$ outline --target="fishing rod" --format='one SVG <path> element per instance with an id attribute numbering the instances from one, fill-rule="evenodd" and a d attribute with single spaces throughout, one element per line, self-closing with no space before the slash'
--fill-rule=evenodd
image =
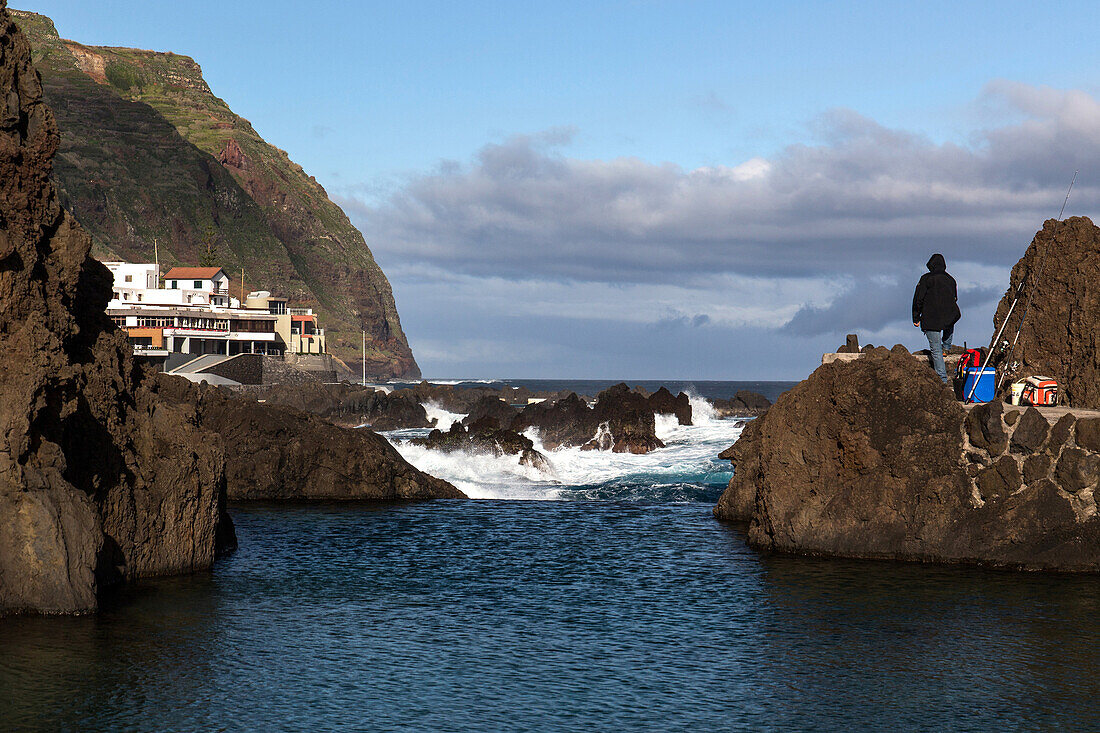
<path id="1" fill-rule="evenodd" d="M 999 391 L 1008 372 L 1008 369 L 1012 364 L 1011 360 L 1020 337 L 1024 323 L 1028 315 L 1034 292 L 1034 287 L 1029 292 L 1021 318 L 1014 338 L 1007 355 L 1005 361 L 1008 366 L 1002 373 L 998 380 L 997 389 Z M 1076 169 L 1059 214 L 1058 220 L 1061 221 L 1063 214 L 1078 173 Z M 1035 281 L 1040 281 L 1047 253 L 1045 252 L 1040 262 Z"/>
<path id="2" fill-rule="evenodd" d="M 1009 309 L 987 352 L 987 361 L 992 358 L 994 347 L 999 341 L 1018 302 L 1025 285 L 1031 282 L 1030 272 L 1022 280 L 1015 293 Z M 1034 290 L 1030 289 L 1026 300 L 1024 310 L 1018 325 L 1015 337 L 1007 355 L 1006 360 L 1010 358 L 1018 341 L 1034 295 Z M 1079 170 L 1075 170 L 1057 219 L 1061 221 Z M 985 371 L 986 366 L 982 365 L 965 401 L 970 402 Z M 1047 252 L 1044 252 L 1040 260 L 1037 277 L 1041 277 L 1042 270 L 1045 264 Z M 1006 368 L 1002 373 L 996 385 L 996 391 L 1000 390 L 1008 370 Z"/>

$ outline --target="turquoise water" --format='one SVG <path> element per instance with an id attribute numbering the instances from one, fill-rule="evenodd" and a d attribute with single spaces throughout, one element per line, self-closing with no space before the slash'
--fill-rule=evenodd
<path id="1" fill-rule="evenodd" d="M 760 556 L 745 546 L 741 528 L 716 522 L 709 515 L 718 487 L 696 501 L 455 501 L 375 507 L 349 505 L 233 507 L 242 549 L 208 574 L 141 584 L 112 598 L 99 617 L 0 619 L 0 729 L 85 730 L 725 730 L 729 729 L 912 730 L 1093 729 L 1100 727 L 1098 688 L 1100 585 L 1094 578 Z"/>

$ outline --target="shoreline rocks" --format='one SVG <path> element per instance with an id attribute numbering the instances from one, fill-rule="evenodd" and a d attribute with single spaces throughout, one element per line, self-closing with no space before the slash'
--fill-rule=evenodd
<path id="1" fill-rule="evenodd" d="M 199 425 L 218 434 L 225 448 L 226 489 L 229 500 L 277 500 L 300 501 L 335 500 L 420 500 L 440 498 L 467 498 L 460 490 L 411 466 L 385 438 L 370 430 L 339 427 L 311 414 L 277 404 L 267 404 L 207 386 L 198 387 L 179 377 L 158 375 L 157 396 L 169 404 L 193 408 Z"/>
<path id="2" fill-rule="evenodd" d="M 134 364 L 127 338 L 116 329 L 104 312 L 112 291 L 111 272 L 90 257 L 91 239 L 60 205 L 50 175 L 60 136 L 52 113 L 43 102 L 40 81 L 31 63 L 29 45 L 0 1 L 0 97 L 8 101 L 0 122 L 0 449 L 0 613 L 83 613 L 97 610 L 99 593 L 109 585 L 139 578 L 209 569 L 216 556 L 236 547 L 232 523 L 226 511 L 225 458 L 218 437 L 201 430 L 187 406 L 166 406 L 154 398 L 144 372 Z"/>
<path id="3" fill-rule="evenodd" d="M 433 429 L 426 437 L 410 439 L 412 444 L 443 452 L 461 452 L 490 455 L 501 457 L 505 455 L 519 455 L 519 464 L 552 474 L 552 466 L 544 455 L 535 449 L 533 441 L 525 436 L 512 430 L 499 428 L 495 420 L 487 417 L 472 423 L 468 427 L 458 422 L 453 423 L 448 431 Z"/>
<path id="4" fill-rule="evenodd" d="M 1051 429 L 1037 410 L 1006 410 L 999 402 L 975 407 L 969 415 L 927 368 L 912 358 L 903 347 L 873 349 L 863 359 L 826 364 L 781 398 L 764 416 L 751 422 L 727 454 L 735 464 L 735 475 L 713 511 L 719 519 L 750 520 L 749 543 L 759 549 L 797 554 L 971 564 L 1033 570 L 1100 571 L 1100 524 L 1093 495 L 1100 481 L 1100 423 L 1066 417 Z"/>

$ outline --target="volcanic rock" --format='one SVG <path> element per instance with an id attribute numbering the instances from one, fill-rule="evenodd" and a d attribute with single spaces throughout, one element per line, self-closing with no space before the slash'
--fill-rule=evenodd
<path id="1" fill-rule="evenodd" d="M 1013 453 L 1031 454 L 1036 452 L 1042 448 L 1050 432 L 1050 424 L 1035 407 L 1029 407 L 1019 419 L 1012 436 L 1011 449 Z M 1011 424 L 1016 424 L 1015 419 Z M 1010 422 L 1006 418 L 1006 423 Z"/>
<path id="2" fill-rule="evenodd" d="M 497 429 L 507 428 L 520 412 L 500 398 L 492 395 L 484 395 L 470 407 L 469 413 L 462 421 L 464 425 L 469 426 L 476 423 L 480 425 L 491 424 Z"/>
<path id="3" fill-rule="evenodd" d="M 468 428 L 460 423 L 453 423 L 447 432 L 434 428 L 427 437 L 410 439 L 410 443 L 445 452 L 461 452 L 486 454 L 498 456 L 511 455 L 519 455 L 521 465 L 526 465 L 542 471 L 551 471 L 550 464 L 546 457 L 534 449 L 533 441 L 521 434 L 511 430 L 497 428 L 496 420 L 486 416 L 475 422 Z"/>
<path id="4" fill-rule="evenodd" d="M 42 89 L 25 40 L 0 0 L 0 98 L 7 101 L 0 120 L 0 489 L 0 612 L 74 613 L 96 610 L 100 590 L 118 581 L 210 568 L 216 555 L 236 545 L 226 506 L 224 455 L 216 437 L 199 429 L 189 408 L 160 405 L 132 360 L 130 344 L 104 313 L 113 288 L 111 272 L 90 257 L 91 240 L 60 206 L 49 174 L 60 139 L 54 117 L 42 101 Z"/>
<path id="5" fill-rule="evenodd" d="M 226 482 L 230 500 L 414 500 L 440 498 L 464 498 L 464 494 L 450 484 L 422 472 L 407 463 L 386 439 L 370 430 L 338 427 L 314 415 L 288 407 L 264 403 L 209 386 L 198 387 L 185 380 L 169 375 L 158 375 L 156 383 L 157 396 L 166 403 L 193 408 L 200 425 L 219 434 L 226 450 Z"/>
<path id="6" fill-rule="evenodd" d="M 765 396 L 746 390 L 739 390 L 734 397 L 726 400 L 720 399 L 711 399 L 710 402 L 720 417 L 729 417 L 733 416 L 748 417 L 762 415 L 772 404 Z"/>
<path id="7" fill-rule="evenodd" d="M 681 391 L 675 398 L 666 387 L 661 386 L 658 391 L 650 395 L 642 395 L 648 397 L 649 408 L 656 414 L 672 414 L 676 416 L 680 425 L 692 425 L 692 409 L 688 395 Z"/>
<path id="8" fill-rule="evenodd" d="M 655 435 L 654 409 L 647 398 L 631 389 L 623 382 L 599 393 L 593 408 L 573 393 L 561 399 L 528 405 L 512 422 L 511 429 L 521 432 L 533 427 L 538 430 L 541 443 L 549 449 L 565 446 L 579 446 L 587 450 L 610 450 L 614 452 L 645 453 L 665 446 Z"/>
<path id="9" fill-rule="evenodd" d="M 1044 375 L 1058 380 L 1062 391 L 1062 403 L 1085 408 L 1100 409 L 1100 351 L 1096 344 L 1096 333 L 1100 323 L 1100 231 L 1088 217 L 1072 217 L 1064 221 L 1048 220 L 1011 272 L 1009 288 L 999 305 L 994 321 L 998 328 L 1007 314 L 1017 287 L 1026 282 L 1021 301 L 1014 310 L 1005 330 L 1006 338 L 1011 342 L 1026 310 L 1027 315 L 1011 360 L 1019 364 L 1012 376 Z M 1026 309 L 1022 306 L 1029 298 L 1031 306 Z"/>
<path id="10" fill-rule="evenodd" d="M 531 427 L 538 429 L 541 444 L 551 450 L 563 445 L 570 446 L 582 445 L 594 436 L 599 426 L 599 422 L 591 408 L 575 394 L 571 393 L 566 397 L 559 400 L 532 404 L 523 409 L 512 422 L 511 429 L 521 433 Z"/>
<path id="11" fill-rule="evenodd" d="M 803 554 L 981 564 L 1008 568 L 1100 571 L 1100 522 L 1092 496 L 1100 479 L 1100 455 L 1074 443 L 1072 421 L 1055 426 L 1044 447 L 1033 428 L 1016 440 L 1014 432 L 1034 423 L 1022 416 L 1015 427 L 1004 425 L 1000 405 L 976 406 L 969 417 L 939 380 L 901 346 L 888 351 L 879 347 L 859 360 L 824 364 L 746 428 L 731 452 L 736 472 L 714 511 L 719 518 L 744 518 L 751 505 L 750 544 L 762 549 Z M 1004 453 L 1008 445 L 1033 446 L 1032 453 Z"/>
<path id="12" fill-rule="evenodd" d="M 424 408 L 411 392 L 399 391 L 389 394 L 373 388 L 346 384 L 325 384 L 314 382 L 296 385 L 277 385 L 248 393 L 270 404 L 282 405 L 317 415 L 334 424 L 346 427 L 368 426 L 375 430 L 389 430 L 432 427 Z"/>

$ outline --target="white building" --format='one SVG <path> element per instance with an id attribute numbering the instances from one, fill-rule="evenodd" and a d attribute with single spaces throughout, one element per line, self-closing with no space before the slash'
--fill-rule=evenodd
<path id="1" fill-rule="evenodd" d="M 107 307 L 108 314 L 117 325 L 126 330 L 137 355 L 165 359 L 172 353 L 200 355 L 254 353 L 283 354 L 287 345 L 276 331 L 277 316 L 264 309 L 242 307 L 239 301 L 228 295 L 229 279 L 221 268 L 173 268 L 166 276 L 166 287 L 160 287 L 159 266 L 152 264 L 105 263 L 114 275 L 113 296 Z"/>
<path id="2" fill-rule="evenodd" d="M 142 302 L 147 291 L 159 288 L 159 266 L 154 264 L 134 264 L 122 262 L 104 262 L 114 277 L 114 286 L 112 302 Z"/>

